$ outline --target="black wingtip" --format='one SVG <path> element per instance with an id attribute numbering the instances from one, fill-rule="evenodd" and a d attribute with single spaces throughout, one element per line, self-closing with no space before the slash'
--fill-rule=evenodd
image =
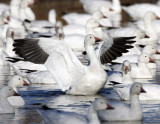
<path id="1" fill-rule="evenodd" d="M 31 22 L 31 21 L 27 19 L 25 19 L 24 22 L 32 23 Z"/>
<path id="2" fill-rule="evenodd" d="M 50 110 L 52 108 L 47 107 L 49 106 L 44 105 L 43 104 L 42 109 L 46 110 Z"/>
<path id="3" fill-rule="evenodd" d="M 120 83 L 115 81 L 111 81 L 110 82 L 114 84 L 112 85 L 117 85 L 122 83 Z"/>

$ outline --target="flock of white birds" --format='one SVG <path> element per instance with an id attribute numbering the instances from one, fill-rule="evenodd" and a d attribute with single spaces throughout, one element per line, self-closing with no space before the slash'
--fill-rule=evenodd
<path id="1" fill-rule="evenodd" d="M 31 8 L 38 1 L 34 0 L 11 0 L 10 5 L 0 4 L 0 65 L 4 65 L 11 66 L 17 75 L 14 76 L 9 80 L 8 85 L 0 89 L 0 114 L 11 113 L 15 113 L 14 106 L 21 106 L 25 105 L 25 101 L 18 93 L 17 87 L 28 86 L 34 83 L 48 85 L 53 84 L 57 84 L 61 90 L 67 94 L 74 95 L 93 95 L 98 93 L 100 89 L 111 87 L 117 92 L 121 100 L 130 100 L 130 105 L 122 102 L 110 102 L 109 106 L 107 99 L 97 98 L 91 105 L 88 112 L 88 118 L 86 118 L 81 115 L 75 113 L 58 111 L 43 105 L 42 109 L 38 109 L 39 114 L 43 117 L 44 121 L 49 124 L 99 124 L 103 121 L 135 121 L 143 119 L 143 112 L 139 100 L 160 100 L 160 84 L 142 84 L 142 82 L 134 82 L 134 79 L 155 79 L 157 66 L 155 60 L 159 62 L 160 56 L 160 43 L 159 39 L 160 33 L 160 6 L 158 4 L 149 4 L 145 3 L 126 6 L 121 6 L 120 0 L 112 0 L 112 2 L 105 0 L 80 0 L 86 13 L 67 13 L 62 17 L 67 23 L 67 25 L 63 26 L 62 22 L 56 20 L 56 11 L 53 9 L 49 11 L 48 20 L 37 20 L 34 13 Z M 122 26 L 121 22 L 122 18 L 122 8 L 133 18 L 130 22 L 127 22 Z M 87 65 L 82 62 L 82 59 L 87 61 Z M 107 72 L 113 72 L 109 76 Z"/>

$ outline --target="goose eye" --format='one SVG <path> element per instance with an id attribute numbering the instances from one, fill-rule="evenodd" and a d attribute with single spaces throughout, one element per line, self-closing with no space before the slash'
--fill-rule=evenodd
<path id="1" fill-rule="evenodd" d="M 19 79 L 20 81 L 20 78 Z"/>
<path id="2" fill-rule="evenodd" d="M 91 40 L 91 37 L 90 38 Z"/>
<path id="3" fill-rule="evenodd" d="M 10 89 L 9 89 L 10 91 L 12 90 Z"/>
<path id="4" fill-rule="evenodd" d="M 145 55 L 145 57 L 146 57 L 146 56 Z"/>

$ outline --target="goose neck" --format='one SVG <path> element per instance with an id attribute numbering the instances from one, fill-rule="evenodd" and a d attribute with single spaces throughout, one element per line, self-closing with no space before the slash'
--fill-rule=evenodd
<path id="1" fill-rule="evenodd" d="M 94 109 L 92 105 L 91 105 L 89 109 L 88 117 L 89 121 L 89 124 L 100 124 L 100 123 L 99 119 L 97 115 L 97 111 Z"/>
<path id="2" fill-rule="evenodd" d="M 121 5 L 120 0 L 113 0 L 113 8 L 115 11 L 120 13 L 121 11 Z"/>
<path id="3" fill-rule="evenodd" d="M 130 104 L 131 110 L 137 112 L 141 111 L 141 108 L 139 100 L 139 95 L 137 94 L 132 95 L 131 93 L 130 100 L 131 103 Z"/>
<path id="4" fill-rule="evenodd" d="M 100 65 L 100 64 L 94 50 L 93 46 L 86 46 L 86 51 L 90 60 L 90 66 L 95 66 Z"/>

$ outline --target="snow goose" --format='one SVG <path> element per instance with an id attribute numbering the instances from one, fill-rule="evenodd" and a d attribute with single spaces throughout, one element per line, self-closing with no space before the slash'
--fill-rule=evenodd
<path id="1" fill-rule="evenodd" d="M 133 79 L 131 77 L 131 66 L 129 61 L 127 60 L 125 60 L 122 65 L 123 66 L 119 66 L 120 69 L 122 73 L 114 73 L 108 77 L 108 79 L 106 83 L 105 88 L 109 86 L 107 85 L 110 85 L 111 83 L 111 85 L 115 83 L 113 82 L 123 83 L 124 84 L 128 84 L 129 82 L 133 82 Z"/>
<path id="2" fill-rule="evenodd" d="M 30 1 L 23 0 L 20 5 L 19 12 L 20 18 L 23 22 L 25 19 L 32 21 L 35 20 L 35 15 L 31 8 L 31 6 Z"/>
<path id="3" fill-rule="evenodd" d="M 138 59 L 138 63 L 139 64 L 135 65 L 136 64 L 132 65 L 131 77 L 134 78 L 153 78 L 153 75 L 149 69 L 147 65 L 149 62 L 156 62 L 152 59 L 151 59 L 150 55 L 146 53 L 142 53 L 139 57 Z"/>
<path id="4" fill-rule="evenodd" d="M 110 1 L 100 0 L 80 0 L 80 1 L 83 5 L 83 7 L 86 12 L 91 14 L 96 11 L 101 7 L 99 6 L 106 5 L 108 8 L 108 6 L 113 9 L 116 13 L 120 13 L 121 11 L 121 9 L 120 0 L 113 0 L 112 3 Z"/>
<path id="5" fill-rule="evenodd" d="M 145 32 L 149 37 L 150 38 L 144 38 L 139 40 L 138 43 L 138 44 L 142 45 L 153 44 L 157 44 L 158 40 L 158 34 L 154 31 L 152 26 L 151 23 L 152 21 L 157 19 L 157 15 L 152 11 L 147 11 L 144 17 Z"/>
<path id="6" fill-rule="evenodd" d="M 13 88 L 12 88 L 9 86 L 4 86 L 4 87 L 0 89 L 0 113 L 2 114 L 9 113 L 7 114 L 11 113 L 15 113 L 15 111 L 13 107 L 11 105 L 7 99 L 9 97 L 15 95 L 19 95 L 15 92 L 14 92 Z"/>
<path id="7" fill-rule="evenodd" d="M 18 75 L 15 75 L 9 80 L 8 85 L 8 86 L 12 87 L 15 92 L 18 93 L 17 88 L 18 87 L 27 86 L 31 85 L 25 81 L 24 81 L 22 77 Z M 25 105 L 24 99 L 20 96 L 12 96 L 7 98 L 9 102 L 12 106 L 21 106 Z"/>
<path id="8" fill-rule="evenodd" d="M 154 45 L 150 44 L 148 45 L 146 45 L 142 50 L 141 54 L 145 53 L 151 56 L 151 58 L 155 59 L 159 59 L 159 55 L 160 53 L 156 48 Z M 138 63 L 138 59 L 139 55 L 130 55 L 126 57 L 125 55 L 122 59 L 124 59 L 128 60 L 131 64 L 131 66 L 135 64 L 136 63 Z M 114 64 L 116 65 L 112 65 L 111 68 L 115 71 L 121 71 L 121 65 L 123 64 Z M 156 68 L 156 63 L 148 63 L 147 65 L 149 69 Z M 132 60 L 135 59 L 134 61 Z M 121 58 L 120 56 L 119 58 Z M 114 61 L 116 61 L 115 59 Z"/>
<path id="9" fill-rule="evenodd" d="M 95 54 L 93 46 L 96 43 L 97 39 L 94 35 L 90 34 L 88 34 L 85 38 L 85 42 L 84 40 L 85 46 L 86 52 L 87 52 L 90 59 L 90 65 L 88 66 L 84 66 L 78 59 L 70 48 L 63 41 L 61 42 L 54 42 L 53 39 L 44 38 L 38 39 L 21 39 L 15 40 L 14 47 L 15 47 L 14 51 L 21 57 L 25 59 L 26 61 L 30 61 L 38 64 L 44 64 L 57 82 L 62 90 L 62 91 L 66 91 L 67 94 L 80 95 L 87 95 L 96 94 L 104 85 L 107 79 L 107 76 Z M 111 51 L 122 51 L 117 48 L 113 48 L 114 46 L 116 47 L 119 42 L 113 42 L 113 41 L 110 43 L 114 45 L 107 46 L 111 49 L 107 49 L 110 51 L 103 51 L 103 53 L 101 56 L 102 60 L 104 55 L 105 56 L 107 61 L 109 62 L 121 54 L 113 54 L 117 52 L 108 52 Z M 123 43 L 122 46 L 126 46 Z M 38 50 L 37 52 L 34 50 Z M 103 62 L 105 62 L 104 59 Z M 29 52 L 30 54 L 27 53 Z"/>
<path id="10" fill-rule="evenodd" d="M 50 123 L 63 124 L 61 123 L 68 124 L 76 124 L 74 123 L 79 124 L 100 124 L 100 122 L 97 115 L 97 112 L 102 110 L 111 109 L 115 109 L 107 103 L 107 100 L 101 98 L 97 98 L 91 105 L 89 108 L 88 113 L 88 118 L 87 118 L 84 116 L 73 112 L 69 112 L 59 111 L 55 109 L 48 108 L 47 106 L 43 106 L 43 108 L 42 109 L 38 109 L 39 114 L 42 116 L 46 123 Z M 56 119 L 59 118 L 58 120 Z"/>
<path id="11" fill-rule="evenodd" d="M 92 18 L 92 17 L 101 22 L 101 24 L 106 24 L 104 25 L 109 26 L 111 27 L 112 25 L 109 19 L 105 19 L 107 18 L 106 16 L 109 11 L 110 11 L 109 7 L 106 7 L 104 11 L 100 11 L 100 10 L 95 11 L 92 15 L 88 14 L 75 13 L 71 13 L 67 14 L 62 17 L 67 23 L 68 24 L 84 25 L 86 25 L 87 21 L 91 18 Z M 81 20 L 78 19 L 81 18 Z"/>
<path id="12" fill-rule="evenodd" d="M 16 18 L 19 18 L 19 10 L 20 4 L 22 0 L 11 0 L 10 5 L 11 15 Z"/>
<path id="13" fill-rule="evenodd" d="M 142 84 L 138 83 L 135 83 L 131 86 L 130 91 L 130 105 L 129 105 L 125 103 L 119 102 L 115 102 L 113 103 L 112 101 L 111 105 L 115 108 L 113 111 L 105 110 L 98 112 L 98 117 L 101 119 L 99 120 L 106 121 L 135 121 L 142 120 L 142 111 L 141 106 L 139 101 L 139 97 L 140 93 L 144 93 L 146 92 L 143 88 Z"/>
<path id="14" fill-rule="evenodd" d="M 88 20 L 86 26 L 86 34 L 93 34 L 97 37 L 101 38 L 102 39 L 108 38 L 109 37 L 107 31 L 103 30 L 103 29 L 97 20 L 93 18 L 92 18 Z"/>
<path id="15" fill-rule="evenodd" d="M 144 94 L 140 94 L 139 99 L 142 100 L 160 100 L 159 96 L 160 94 L 160 89 L 159 91 L 160 85 L 156 84 L 143 84 L 143 88 L 145 89 L 146 93 Z M 120 99 L 125 101 L 130 100 L 129 92 L 130 86 L 131 88 L 131 85 L 133 82 L 131 84 L 125 85 L 122 84 L 114 86 L 114 90 L 116 91 L 120 98 Z"/>
<path id="16" fill-rule="evenodd" d="M 13 50 L 13 46 L 12 46 L 14 42 L 13 38 L 14 36 L 14 29 L 11 27 L 10 26 L 7 30 L 6 35 L 6 40 L 4 40 L 4 51 L 2 51 L 6 54 L 8 55 L 6 56 L 15 57 L 17 56 Z"/>
<path id="17" fill-rule="evenodd" d="M 150 4 L 144 3 L 142 4 L 135 4 L 127 7 L 123 6 L 123 9 L 135 20 L 143 19 L 146 12 L 148 11 L 152 11 L 157 14 L 160 18 L 160 7 L 155 4 Z"/>

